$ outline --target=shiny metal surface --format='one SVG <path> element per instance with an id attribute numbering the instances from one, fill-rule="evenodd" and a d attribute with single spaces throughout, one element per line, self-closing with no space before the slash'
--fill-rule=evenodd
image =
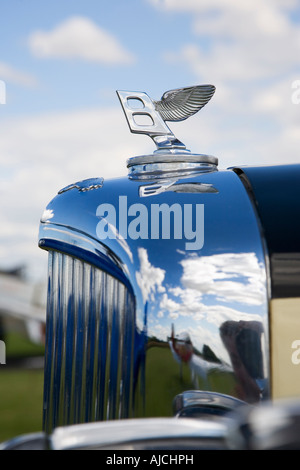
<path id="1" fill-rule="evenodd" d="M 184 120 L 196 113 L 205 106 L 215 93 L 215 87 L 212 85 L 203 85 L 199 86 L 187 87 L 168 91 L 164 93 L 160 101 L 154 101 L 155 108 L 160 114 L 164 121 L 179 121 Z"/>
<path id="2" fill-rule="evenodd" d="M 103 178 L 88 178 L 90 179 L 83 180 L 73 184 L 71 184 L 65 187 L 59 191 L 59 194 L 68 191 L 72 189 L 76 189 L 83 192 L 88 191 L 95 189 L 101 188 L 103 184 L 104 180 Z"/>
<path id="3" fill-rule="evenodd" d="M 300 405 L 299 398 L 293 397 L 289 397 L 289 399 L 281 399 L 268 401 L 257 407 L 246 407 L 239 410 L 232 415 L 232 419 L 228 427 L 228 432 L 227 441 L 229 449 L 250 450 L 254 450 L 258 451 L 267 450 L 296 450 L 300 451 Z"/>
<path id="4" fill-rule="evenodd" d="M 133 344 L 135 332 L 135 317 L 134 300 L 123 284 L 108 274 L 80 260 L 56 251 L 49 251 L 49 274 L 46 335 L 44 411 L 44 429 L 48 432 L 62 424 L 130 417 L 132 404 L 133 376 Z"/>
<path id="5" fill-rule="evenodd" d="M 176 461 L 176 455 L 171 453 L 173 460 L 168 460 L 169 452 L 161 459 L 157 454 L 157 461 L 153 458 L 152 463 L 157 465 L 170 463 L 177 464 L 191 463 L 196 464 L 202 459 L 202 454 L 196 451 L 203 450 L 300 450 L 299 434 L 300 428 L 300 405 L 299 400 L 295 399 L 267 401 L 259 406 L 251 406 L 247 405 L 235 407 L 234 411 L 217 418 L 200 416 L 196 419 L 178 417 L 172 418 L 155 418 L 122 420 L 98 423 L 92 423 L 60 427 L 55 429 L 50 435 L 42 432 L 22 435 L 0 444 L 0 451 L 7 450 L 116 450 L 177 450 L 190 450 L 194 451 L 186 461 L 183 457 Z M 106 454 L 106 463 L 115 464 L 130 463 L 135 466 L 141 463 L 139 454 L 133 454 L 123 460 L 121 454 Z M 215 407 L 219 405 L 231 408 L 233 398 L 227 397 L 224 404 L 223 397 L 219 397 L 215 394 L 207 394 L 206 402 L 208 406 L 210 401 Z"/>
<path id="6" fill-rule="evenodd" d="M 210 100 L 215 91 L 215 87 L 211 85 L 203 85 L 172 90 L 164 93 L 160 101 L 152 100 L 147 93 L 141 92 L 122 91 L 118 89 L 117 94 L 126 117 L 131 132 L 148 135 L 153 140 L 156 145 L 158 154 L 162 151 L 165 153 L 169 150 L 174 153 L 187 154 L 189 153 L 184 144 L 178 140 L 166 124 L 166 121 L 179 121 L 184 120 L 196 113 Z M 149 157 L 145 159 L 149 164 Z M 197 160 L 200 161 L 200 155 Z"/>
<path id="7" fill-rule="evenodd" d="M 131 297 L 129 310 L 126 302 L 117 311 L 118 321 L 122 322 L 129 314 L 130 322 L 134 320 L 133 367 L 133 416 L 171 416 L 173 397 L 187 390 L 207 390 L 226 394 L 251 403 L 256 403 L 269 395 L 269 376 L 268 299 L 265 254 L 255 213 L 245 189 L 239 178 L 233 171 L 198 172 L 184 178 L 176 177 L 176 184 L 187 184 L 185 193 L 169 191 L 141 198 L 140 187 L 157 183 L 155 178 L 143 181 L 131 177 L 105 181 L 102 188 L 87 192 L 69 191 L 60 194 L 48 205 L 40 230 L 40 247 L 50 251 L 55 250 L 80 259 L 84 272 L 88 263 L 94 266 L 88 270 L 100 270 L 119 281 L 109 281 L 115 285 L 124 284 Z M 58 388 L 54 387 L 52 401 L 61 408 L 61 423 L 70 424 L 71 417 L 63 408 L 70 402 L 59 394 Z M 208 185 L 217 191 L 200 193 L 187 190 L 195 184 Z M 82 348 L 83 355 L 78 355 L 78 368 L 86 371 L 88 356 Z M 88 318 L 95 305 L 94 296 L 85 311 L 85 328 L 88 329 Z M 52 306 L 48 314 L 50 325 L 58 318 L 57 307 Z M 78 412 L 81 420 L 95 419 L 95 412 L 87 416 L 78 403 Z M 72 364 L 66 362 L 60 376 L 72 374 Z M 81 298 L 82 290 L 72 287 L 71 291 L 74 301 Z M 53 283 L 68 276 L 63 267 L 60 274 L 53 275 Z M 103 386 L 97 389 L 98 396 L 105 400 L 107 389 Z M 124 378 L 117 386 L 130 397 Z M 49 300 L 54 296 L 57 288 L 54 284 L 49 291 Z M 86 403 L 93 409 L 95 399 L 91 395 Z M 46 369 L 46 381 L 53 381 L 50 369 Z M 60 361 L 59 353 L 51 363 L 55 367 Z M 78 316 L 78 309 L 68 314 L 75 320 Z M 116 392 L 115 408 L 119 410 L 120 400 Z M 60 342 L 67 337 L 56 330 Z M 46 391 L 45 407 L 50 401 Z M 103 284 L 99 283 L 98 288 L 101 294 Z M 125 336 L 120 333 L 120 341 L 124 341 Z M 95 350 L 102 345 L 101 340 Z"/>
<path id="8" fill-rule="evenodd" d="M 175 397 L 173 406 L 175 417 L 188 417 L 197 418 L 205 416 L 224 416 L 232 412 L 232 411 L 245 406 L 245 402 L 237 399 L 231 396 L 226 395 L 214 392 L 208 392 L 197 390 L 189 390 L 180 394 Z"/>
<path id="9" fill-rule="evenodd" d="M 147 93 L 141 92 L 134 92 L 117 90 L 117 93 L 128 123 L 130 129 L 132 133 L 136 133 L 148 135 L 153 139 L 157 146 L 157 148 L 164 148 L 168 147 L 175 148 L 185 148 L 184 144 L 177 140 L 174 135 L 164 121 L 159 112 L 156 111 L 154 103 Z M 134 106 L 137 102 L 140 103 L 140 107 Z"/>
<path id="10" fill-rule="evenodd" d="M 128 174 L 130 178 L 147 179 L 158 179 L 184 177 L 184 175 L 189 175 L 201 172 L 215 171 L 217 169 L 218 159 L 212 156 L 202 155 L 171 154 L 163 153 L 159 155 L 147 155 L 139 157 L 132 157 L 127 161 Z"/>
<path id="11" fill-rule="evenodd" d="M 29 451 L 36 450 L 48 450 L 48 440 L 46 434 L 42 432 L 36 432 L 38 433 L 33 433 L 22 435 L 1 443 L 0 446 L 0 451 L 11 450 L 31 450 Z"/>
<path id="12" fill-rule="evenodd" d="M 156 183 L 144 185 L 141 185 L 139 189 L 139 197 L 148 197 L 166 192 L 171 191 L 179 193 L 216 193 L 218 192 L 216 188 L 209 184 L 195 183 L 184 183 L 186 182 L 177 183 L 177 180 L 173 178 L 174 179 L 169 179 L 161 180 Z"/>
<path id="13" fill-rule="evenodd" d="M 138 419 L 126 420 L 102 423 L 92 423 L 55 429 L 50 440 L 50 447 L 52 450 L 91 449 L 113 449 L 117 450 L 152 449 L 192 449 L 204 447 L 209 448 L 213 445 L 214 447 L 221 448 L 225 447 L 226 432 L 227 428 L 225 423 L 202 420 L 197 420 L 169 418 L 158 418 L 150 419 Z"/>

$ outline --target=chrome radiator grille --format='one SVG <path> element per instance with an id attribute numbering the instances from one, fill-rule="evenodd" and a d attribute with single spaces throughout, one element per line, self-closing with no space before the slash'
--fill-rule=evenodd
<path id="1" fill-rule="evenodd" d="M 60 425 L 130 417 L 133 391 L 133 346 L 135 331 L 135 306 L 133 296 L 123 284 L 107 273 L 85 262 L 60 252 L 49 251 L 48 297 L 47 314 L 44 398 L 44 429 L 48 432 Z"/>

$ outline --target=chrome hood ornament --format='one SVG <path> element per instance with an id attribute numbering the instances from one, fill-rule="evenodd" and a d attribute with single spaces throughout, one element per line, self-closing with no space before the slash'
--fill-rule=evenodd
<path id="1" fill-rule="evenodd" d="M 166 124 L 166 121 L 181 121 L 186 119 L 194 114 L 207 104 L 212 97 L 216 88 L 212 85 L 199 85 L 201 86 L 186 87 L 165 92 L 160 101 L 153 101 L 146 93 L 142 92 L 117 91 L 122 106 L 128 122 L 131 132 L 146 134 L 150 136 L 157 146 L 157 150 L 166 149 L 186 149 L 185 145 L 177 139 Z M 148 118 L 148 124 L 142 121 L 143 118 Z M 136 107 L 137 102 L 139 102 L 141 107 Z"/>
<path id="2" fill-rule="evenodd" d="M 217 158 L 205 155 L 196 155 L 191 153 L 181 141 L 177 139 L 166 123 L 166 121 L 181 121 L 186 119 L 194 114 L 204 107 L 212 97 L 216 88 L 212 85 L 198 85 L 200 86 L 186 87 L 165 92 L 160 101 L 152 100 L 147 93 L 143 92 L 117 91 L 118 96 L 125 114 L 129 127 L 132 133 L 149 135 L 156 145 L 156 149 L 151 156 L 136 157 L 132 158 L 128 161 L 128 167 L 138 164 L 144 164 L 164 162 L 175 163 L 200 163 L 217 165 Z M 185 157 L 183 161 L 181 157 Z"/>

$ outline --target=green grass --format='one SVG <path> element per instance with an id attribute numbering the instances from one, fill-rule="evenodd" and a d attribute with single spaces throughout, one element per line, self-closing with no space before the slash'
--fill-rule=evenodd
<path id="1" fill-rule="evenodd" d="M 0 442 L 4 441 L 23 434 L 41 431 L 42 427 L 43 389 L 44 370 L 27 370 L 21 367 L 17 367 L 15 364 L 16 359 L 28 356 L 40 356 L 44 354 L 44 347 L 33 344 L 17 333 L 10 333 L 5 337 L 6 353 L 6 365 L 0 365 Z"/>
<path id="2" fill-rule="evenodd" d="M 0 374 L 0 443 L 13 437 L 23 434 L 40 431 L 42 430 L 42 415 L 43 381 L 43 371 L 37 370 L 4 370 L 1 365 Z"/>
<path id="3" fill-rule="evenodd" d="M 173 416 L 173 411 L 172 406 L 175 396 L 185 390 L 189 390 L 194 388 L 191 378 L 190 370 L 186 364 L 182 364 L 182 371 L 180 371 L 180 367 L 173 357 L 169 347 L 154 347 L 147 350 L 146 367 L 146 416 Z"/>
<path id="4" fill-rule="evenodd" d="M 4 441 L 23 434 L 42 431 L 43 382 L 44 370 L 27 370 L 10 366 L 11 361 L 23 356 L 39 356 L 44 354 L 44 348 L 31 343 L 15 333 L 7 336 L 5 340 L 6 346 L 6 365 L 0 365 L 0 442 Z M 179 365 L 174 359 L 168 345 L 164 344 L 149 348 L 147 352 L 146 365 L 146 403 L 145 416 L 173 416 L 172 403 L 175 396 L 185 390 L 195 389 L 195 385 L 192 380 L 191 372 L 187 364 L 183 364 L 181 370 Z M 225 393 L 233 394 L 235 383 L 232 374 L 215 372 L 209 375 L 210 386 L 215 390 L 221 390 Z M 136 397 L 137 415 L 143 415 L 143 403 L 139 396 L 139 386 Z M 199 377 L 197 388 L 202 389 L 207 388 Z"/>
<path id="5" fill-rule="evenodd" d="M 22 335 L 15 332 L 9 332 L 5 337 L 6 352 L 7 360 L 7 364 L 9 367 L 9 360 L 10 358 L 30 356 L 40 356 L 44 355 L 44 346 L 32 343 Z"/>
<path id="6" fill-rule="evenodd" d="M 183 391 L 197 389 L 206 391 L 208 386 L 210 390 L 218 390 L 225 394 L 234 395 L 235 381 L 231 373 L 224 373 L 220 371 L 213 371 L 208 373 L 208 382 L 204 382 L 198 375 L 196 384 L 193 380 L 190 368 L 188 364 L 182 364 L 182 367 L 176 362 L 168 345 L 164 344 L 157 347 L 149 348 L 147 352 L 146 363 L 146 374 L 145 378 L 146 384 L 145 389 L 146 393 L 145 402 L 145 416 L 173 416 L 173 411 L 172 406 L 175 396 Z M 142 416 L 144 408 L 140 393 L 140 383 L 136 392 L 136 416 Z"/>

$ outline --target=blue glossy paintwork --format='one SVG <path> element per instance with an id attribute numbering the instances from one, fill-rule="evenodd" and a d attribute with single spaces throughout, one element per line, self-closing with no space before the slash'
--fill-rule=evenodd
<path id="1" fill-rule="evenodd" d="M 252 203 L 239 177 L 231 170 L 198 173 L 184 178 L 176 178 L 176 184 L 196 184 L 211 185 L 216 191 L 203 193 L 180 192 L 168 191 L 148 197 L 141 197 L 140 187 L 157 183 L 157 179 L 144 181 L 126 178 L 104 181 L 102 188 L 84 192 L 74 188 L 57 196 L 49 204 L 40 229 L 40 246 L 45 249 L 62 251 L 79 258 L 111 274 L 127 286 L 135 297 L 135 331 L 139 331 L 134 344 L 134 377 L 137 414 L 155 415 L 168 414 L 171 409 L 160 403 L 161 392 L 160 387 L 161 373 L 171 377 L 176 370 L 176 393 L 191 388 L 209 390 L 228 394 L 249 402 L 255 402 L 268 395 L 269 366 L 268 355 L 268 305 L 267 272 L 264 249 L 257 219 Z M 182 210 L 189 204 L 194 210 L 197 205 L 204 205 L 204 244 L 200 250 L 186 250 L 186 239 L 176 239 L 172 230 L 169 239 L 114 239 L 98 240 L 97 227 L 101 219 L 96 214 L 100 204 L 110 204 L 115 208 L 118 221 L 120 196 L 126 196 L 127 207 L 141 203 L 151 215 L 152 204 L 179 204 Z M 250 356 L 262 363 L 262 367 L 256 375 L 244 359 Z M 246 332 L 246 339 L 240 347 L 240 331 Z M 187 344 L 183 338 L 189 338 L 192 354 L 187 354 Z M 159 361 L 153 357 L 157 353 L 162 357 Z M 131 216 L 127 220 L 128 224 L 135 218 Z M 112 395 L 111 402 L 117 406 Z M 238 364 L 234 361 L 238 355 Z"/>

